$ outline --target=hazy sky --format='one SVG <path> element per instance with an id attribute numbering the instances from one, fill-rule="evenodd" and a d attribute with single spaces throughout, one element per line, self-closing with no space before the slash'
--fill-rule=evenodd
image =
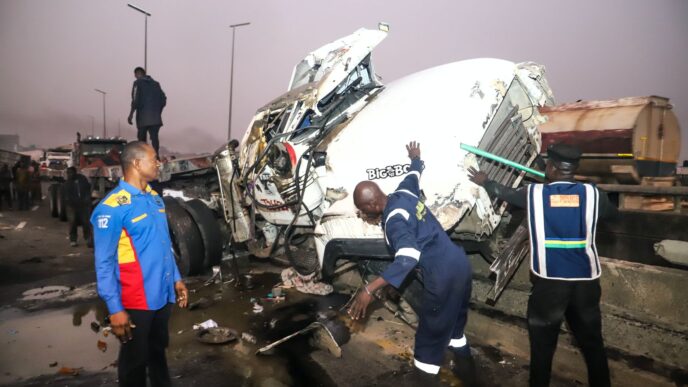
<path id="1" fill-rule="evenodd" d="M 587 99 L 607 99 L 655 94 L 671 98 L 683 129 L 683 159 L 688 155 L 688 0 L 575 0 L 563 1 L 541 0 L 448 1 L 368 0 L 329 1 L 273 0 L 227 1 L 131 0 L 153 14 L 149 21 L 148 73 L 160 82 L 168 97 L 160 140 L 165 147 L 184 152 L 213 151 L 226 139 L 228 107 L 231 31 L 227 25 L 249 21 L 252 25 L 238 29 L 235 62 L 233 136 L 241 137 L 256 109 L 285 91 L 293 66 L 312 50 L 362 27 L 376 28 L 378 20 L 390 23 L 390 34 L 372 55 L 376 71 L 386 83 L 421 69 L 454 61 L 478 57 L 494 57 L 517 61 L 533 61 L 544 64 L 558 103 Z M 126 1 L 102 0 L 0 0 L 0 134 L 19 134 L 23 145 L 52 146 L 71 142 L 77 129 L 89 135 L 93 116 L 96 134 L 102 134 L 102 98 L 93 89 L 107 90 L 107 125 L 109 134 L 116 134 L 120 123 L 123 137 L 134 138 L 134 132 L 126 122 L 134 67 L 143 64 L 144 16 L 126 6 Z"/>

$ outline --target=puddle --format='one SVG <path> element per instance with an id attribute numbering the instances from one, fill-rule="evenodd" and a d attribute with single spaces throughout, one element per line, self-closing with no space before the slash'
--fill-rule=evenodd
<path id="1" fill-rule="evenodd" d="M 18 309 L 6 309 L 0 312 L 0 339 L 3 349 L 0 353 L 0 384 L 12 383 L 42 374 L 56 374 L 61 367 L 80 368 L 88 372 L 99 372 L 115 361 L 119 344 L 112 335 L 106 338 L 92 331 L 90 325 L 92 321 L 101 321 L 106 312 L 94 304 L 85 304 L 62 310 L 36 313 L 27 313 Z M 99 340 L 107 344 L 108 349 L 103 353 L 98 347 Z M 50 367 L 56 361 L 57 365 Z"/>
<path id="2" fill-rule="evenodd" d="M 253 273 L 255 288 L 241 292 L 230 284 L 202 286 L 203 282 L 198 280 L 189 284 L 191 302 L 204 298 L 211 301 L 194 310 L 173 309 L 169 327 L 170 341 L 168 360 L 171 375 L 176 385 L 216 385 L 218 380 L 237 380 L 239 385 L 254 386 L 334 386 L 333 382 L 309 354 L 315 350 L 308 341 L 311 335 L 299 336 L 280 345 L 267 355 L 255 355 L 258 349 L 275 340 L 301 329 L 317 319 L 318 313 L 333 313 L 348 300 L 348 296 L 336 294 L 326 297 L 303 295 L 292 289 L 286 291 L 286 301 L 277 303 L 262 300 L 263 312 L 254 314 L 252 299 L 265 299 L 280 279 L 278 275 L 269 273 L 257 274 Z M 56 378 L 57 371 L 63 367 L 81 369 L 81 374 L 74 381 L 83 381 L 86 374 L 116 373 L 116 368 L 111 366 L 117 357 L 120 344 L 112 334 L 105 338 L 102 333 L 93 333 L 91 322 L 102 322 L 107 313 L 101 301 L 89 301 L 64 308 L 30 312 L 13 308 L 0 311 L 0 343 L 4 346 L 0 358 L 0 384 L 22 384 L 33 378 L 43 375 L 39 380 Z M 220 345 L 210 345 L 199 342 L 192 325 L 212 318 L 220 326 L 236 330 L 239 336 L 246 332 L 255 338 L 255 342 L 242 340 Z M 48 286 L 30 290 L 23 294 L 23 300 L 45 304 L 64 298 L 70 298 L 77 289 L 59 286 Z M 99 347 L 99 340 L 105 343 L 107 350 L 103 353 Z"/>

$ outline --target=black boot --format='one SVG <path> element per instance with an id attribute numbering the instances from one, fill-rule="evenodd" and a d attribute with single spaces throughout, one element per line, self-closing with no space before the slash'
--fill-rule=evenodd
<path id="1" fill-rule="evenodd" d="M 469 387 L 475 386 L 476 376 L 475 363 L 472 355 L 468 354 L 468 355 L 456 352 L 454 352 L 454 359 L 452 367 L 452 371 L 455 376 L 462 381 L 462 386 Z"/>
<path id="2" fill-rule="evenodd" d="M 415 367 L 412 367 L 412 370 L 404 375 L 398 387 L 417 387 L 415 386 L 424 387 L 431 387 L 440 386 L 440 382 L 439 375 L 435 374 L 427 373 Z"/>

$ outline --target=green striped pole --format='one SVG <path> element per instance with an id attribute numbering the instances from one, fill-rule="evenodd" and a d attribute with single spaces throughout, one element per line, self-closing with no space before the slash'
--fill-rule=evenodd
<path id="1" fill-rule="evenodd" d="M 472 146 L 461 143 L 460 146 L 461 149 L 477 155 L 506 165 L 533 175 L 542 178 L 546 177 L 544 173 L 530 168 L 488 152 Z"/>

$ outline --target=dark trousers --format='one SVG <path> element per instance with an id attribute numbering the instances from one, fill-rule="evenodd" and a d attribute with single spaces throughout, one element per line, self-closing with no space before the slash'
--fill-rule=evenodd
<path id="1" fill-rule="evenodd" d="M 126 310 L 132 322 L 136 327 L 132 329 L 133 339 L 124 344 L 121 344 L 118 362 L 118 371 L 119 385 L 130 387 L 146 386 L 146 372 L 152 387 L 165 386 L 171 386 L 171 381 L 168 369 L 165 352 L 169 342 L 168 323 L 172 306 L 168 304 L 161 309 L 153 311 L 143 310 Z"/>
<path id="2" fill-rule="evenodd" d="M 1 211 L 3 207 L 2 203 L 5 199 L 9 209 L 13 208 L 12 207 L 12 201 L 11 192 L 9 188 L 9 187 L 1 189 L 0 190 L 0 209 Z"/>
<path id="3" fill-rule="evenodd" d="M 87 203 L 83 205 L 76 205 L 74 206 L 70 205 L 67 207 L 69 211 L 68 216 L 70 226 L 69 237 L 71 242 L 77 242 L 78 226 L 81 225 L 83 229 L 83 234 L 84 240 L 90 243 L 91 241 L 90 207 Z"/>
<path id="4" fill-rule="evenodd" d="M 138 131 L 137 136 L 139 141 L 147 142 L 147 134 L 150 134 L 151 144 L 157 154 L 159 154 L 159 140 L 158 135 L 161 125 L 154 125 L 152 126 L 148 126 L 138 127 Z"/>
<path id="5" fill-rule="evenodd" d="M 530 386 L 549 386 L 553 356 L 556 349 L 561 322 L 565 318 L 584 356 L 588 371 L 589 386 L 610 386 L 610 378 L 606 353 L 601 332 L 601 316 L 599 304 L 601 293 L 599 280 L 569 281 L 544 279 L 539 277 L 534 279 L 527 312 L 531 356 L 530 365 Z"/>
<path id="6" fill-rule="evenodd" d="M 18 209 L 21 210 L 28 210 L 30 205 L 29 200 L 30 200 L 29 195 L 29 190 L 24 188 L 18 188 L 16 191 L 17 195 Z"/>

